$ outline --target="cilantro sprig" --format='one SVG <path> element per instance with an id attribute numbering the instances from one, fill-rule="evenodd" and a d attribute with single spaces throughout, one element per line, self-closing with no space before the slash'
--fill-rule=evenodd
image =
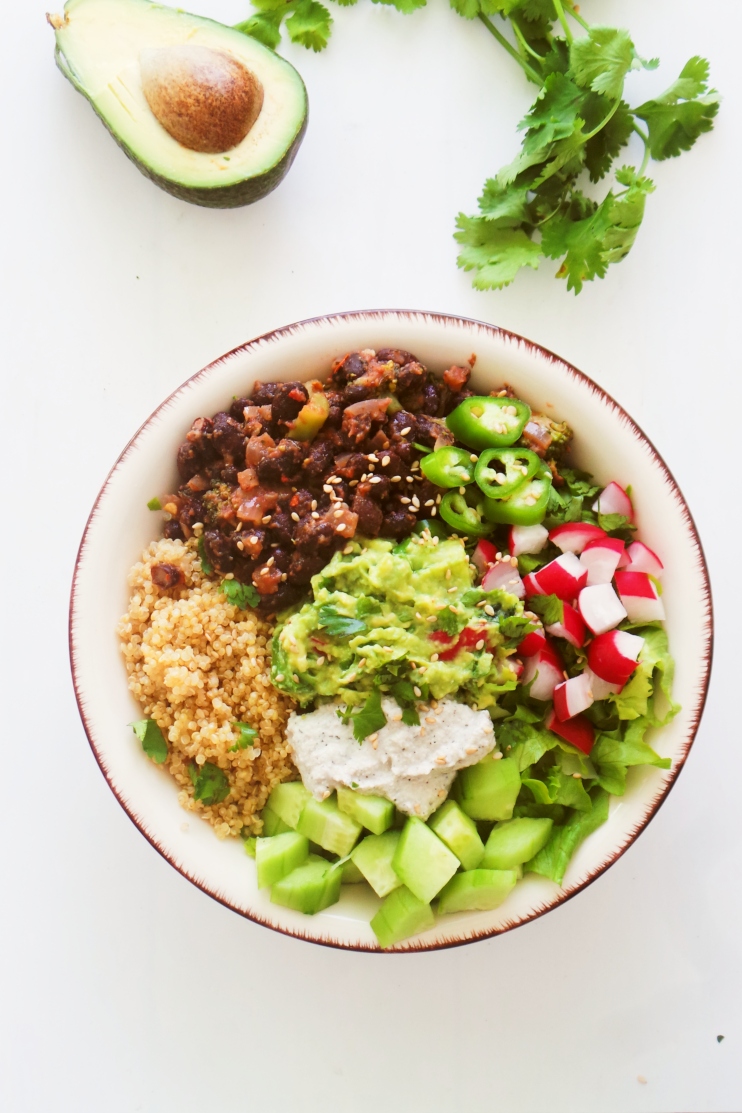
<path id="1" fill-rule="evenodd" d="M 460 246 L 458 266 L 471 273 L 475 289 L 499 289 L 509 285 L 523 268 L 538 268 L 544 259 L 558 261 L 556 273 L 576 295 L 586 282 L 605 277 L 610 265 L 621 261 L 631 250 L 655 185 L 645 173 L 650 162 L 676 157 L 691 148 L 702 134 L 712 129 L 721 96 L 709 86 L 709 62 L 695 55 L 668 89 L 633 109 L 624 97 L 626 80 L 635 69 L 656 70 L 659 59 L 643 59 L 626 29 L 588 24 L 574 0 L 450 0 L 451 5 L 464 19 L 478 20 L 540 90 L 535 102 L 518 126 L 523 135 L 520 154 L 484 184 L 475 215 L 458 214 L 455 237 Z M 328 8 L 314 0 L 252 0 L 256 13 L 237 28 L 275 50 L 280 42 L 282 25 L 291 40 L 317 52 L 327 46 L 333 20 Z M 644 143 L 641 165 L 613 165 L 634 135 Z M 426 5 L 427 0 L 374 0 L 408 14 Z M 612 184 L 601 199 L 585 193 L 585 182 L 597 183 L 612 175 Z M 335 0 L 344 7 L 357 0 Z"/>

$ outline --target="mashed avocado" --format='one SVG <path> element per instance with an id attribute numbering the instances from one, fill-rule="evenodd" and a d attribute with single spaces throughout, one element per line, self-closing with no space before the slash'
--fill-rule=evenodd
<path id="1" fill-rule="evenodd" d="M 272 676 L 273 684 L 305 705 L 318 697 L 339 697 L 348 704 L 362 703 L 375 686 L 392 694 L 403 707 L 416 699 L 439 698 L 455 694 L 476 708 L 494 707 L 497 695 L 516 687 L 516 673 L 507 660 L 529 627 L 521 601 L 501 590 L 486 592 L 473 587 L 474 572 L 462 542 L 454 538 L 440 540 L 427 534 L 423 537 L 413 536 L 398 546 L 387 540 L 355 541 L 336 554 L 326 568 L 312 579 L 313 600 L 283 619 L 274 634 Z"/>

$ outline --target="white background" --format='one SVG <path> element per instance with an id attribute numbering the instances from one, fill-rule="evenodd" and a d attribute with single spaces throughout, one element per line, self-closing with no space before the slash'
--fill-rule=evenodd
<path id="1" fill-rule="evenodd" d="M 125 159 L 87 105 L 53 67 L 53 38 L 38 0 L 4 6 L 2 33 L 2 423 L 4 531 L 2 802 L 0 1105 L 6 1113 L 233 1113 L 256 1110 L 523 1113 L 734 1111 L 742 1108 L 740 981 L 742 811 L 738 673 L 740 360 L 740 53 L 742 6 L 734 0 L 584 0 L 587 19 L 629 26 L 643 56 L 662 55 L 661 71 L 628 79 L 633 104 L 669 84 L 688 57 L 702 52 L 725 99 L 716 130 L 682 158 L 651 167 L 658 186 L 632 256 L 576 298 L 551 276 L 556 263 L 524 274 L 504 293 L 477 294 L 455 266 L 454 215 L 473 210 L 480 187 L 518 149 L 515 128 L 534 92 L 479 23 L 465 23 L 438 0 L 411 17 L 368 4 L 338 10 L 331 45 L 323 55 L 283 47 L 306 80 L 311 106 L 309 131 L 289 177 L 273 195 L 251 208 L 221 212 L 191 207 L 157 190 Z M 254 335 L 297 319 L 338 309 L 416 307 L 475 316 L 523 333 L 578 365 L 621 401 L 660 449 L 686 494 L 706 547 L 716 599 L 717 647 L 709 704 L 686 769 L 664 807 L 631 851 L 582 895 L 542 919 L 503 937 L 443 953 L 390 957 L 337 952 L 286 939 L 240 919 L 193 888 L 153 851 L 125 816 L 97 770 L 76 713 L 66 655 L 66 608 L 76 548 L 94 497 L 123 444 L 166 394 L 203 364 Z M 192 0 L 197 11 L 233 23 L 248 13 L 244 0 Z"/>

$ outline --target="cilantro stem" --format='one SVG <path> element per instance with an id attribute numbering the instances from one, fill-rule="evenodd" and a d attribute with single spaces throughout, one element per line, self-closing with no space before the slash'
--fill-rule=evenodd
<path id="1" fill-rule="evenodd" d="M 633 125 L 633 130 L 641 138 L 644 145 L 644 157 L 638 173 L 639 178 L 643 176 L 646 170 L 650 158 L 651 152 L 649 140 L 649 136 L 644 131 L 635 121 Z"/>
<path id="2" fill-rule="evenodd" d="M 621 98 L 619 97 L 615 102 L 612 108 L 604 119 L 591 131 L 583 136 L 584 141 L 587 142 L 603 129 L 611 119 L 621 104 Z"/>
<path id="3" fill-rule="evenodd" d="M 511 21 L 512 28 L 516 36 L 524 50 L 541 63 L 545 59 L 535 51 L 528 43 L 518 25 L 515 21 Z"/>
<path id="4" fill-rule="evenodd" d="M 590 29 L 589 25 L 581 16 L 571 1 L 572 0 L 566 0 L 567 4 L 567 13 L 584 29 L 588 31 Z"/>
<path id="5" fill-rule="evenodd" d="M 567 43 L 571 45 L 573 41 L 573 37 L 563 9 L 561 0 L 553 0 L 554 6 L 560 23 L 564 31 Z"/>
<path id="6" fill-rule="evenodd" d="M 518 64 L 522 68 L 528 79 L 539 86 L 543 83 L 540 75 L 529 65 L 512 45 L 492 23 L 484 13 L 479 12 L 478 17 L 493 36 Z"/>

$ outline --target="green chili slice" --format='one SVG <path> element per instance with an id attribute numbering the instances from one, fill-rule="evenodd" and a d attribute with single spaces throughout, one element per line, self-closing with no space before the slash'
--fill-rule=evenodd
<path id="1" fill-rule="evenodd" d="M 550 473 L 543 472 L 526 483 L 507 499 L 487 499 L 483 510 L 485 518 L 492 523 L 528 526 L 540 523 L 545 518 L 552 483 Z"/>
<path id="2" fill-rule="evenodd" d="M 446 419 L 448 427 L 458 440 L 475 449 L 507 447 L 515 443 L 520 437 L 531 415 L 530 407 L 522 400 L 505 397 L 474 396 L 464 400 Z"/>
<path id="3" fill-rule="evenodd" d="M 490 449 L 483 452 L 475 468 L 475 478 L 478 485 L 488 498 L 499 499 L 508 498 L 537 474 L 541 466 L 541 460 L 534 452 L 523 448 L 507 448 L 503 449 Z"/>
<path id="4" fill-rule="evenodd" d="M 494 526 L 483 519 L 483 511 L 486 500 L 482 495 L 475 505 L 470 505 L 465 496 L 456 491 L 449 491 L 444 495 L 440 505 L 440 514 L 444 521 L 460 534 L 472 537 L 484 537 L 493 531 Z"/>
<path id="5" fill-rule="evenodd" d="M 422 458 L 420 464 L 422 472 L 429 481 L 441 487 L 451 488 L 466 485 L 473 481 L 475 464 L 469 452 L 452 446 L 445 446 Z"/>

